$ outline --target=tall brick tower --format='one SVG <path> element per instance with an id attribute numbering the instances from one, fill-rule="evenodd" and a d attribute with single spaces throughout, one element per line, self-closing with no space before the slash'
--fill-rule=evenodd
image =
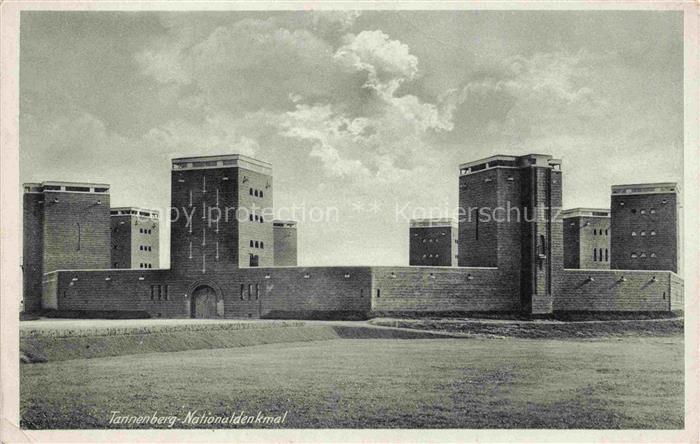
<path id="1" fill-rule="evenodd" d="M 649 184 L 614 185 L 611 190 L 611 269 L 649 270 L 669 270 L 678 273 L 679 265 L 679 223 L 678 210 L 680 202 L 680 189 L 676 183 L 653 183 Z"/>
<path id="2" fill-rule="evenodd" d="M 297 222 L 290 220 L 273 220 L 273 227 L 274 251 L 274 266 L 297 266 Z"/>
<path id="3" fill-rule="evenodd" d="M 44 273 L 61 269 L 106 269 L 110 267 L 110 229 L 109 214 L 110 202 L 109 185 L 88 183 L 48 182 L 38 183 L 27 183 L 23 185 L 23 282 L 24 310 L 28 312 L 41 309 L 42 279 Z"/>
<path id="4" fill-rule="evenodd" d="M 159 230 L 160 224 L 159 211 L 132 207 L 111 208 L 110 214 L 111 230 L 111 268 L 135 268 L 146 269 L 159 268 Z"/>
<path id="5" fill-rule="evenodd" d="M 214 156 L 172 159 L 171 193 L 171 270 L 180 275 L 196 277 L 219 272 L 232 272 L 238 268 L 273 266 L 272 193 L 272 166 L 268 163 L 238 154 Z"/>
<path id="6" fill-rule="evenodd" d="M 414 219 L 410 221 L 409 236 L 409 265 L 414 266 L 455 266 L 457 262 L 456 252 L 457 248 L 457 228 L 453 219 L 449 218 L 434 218 L 432 219 Z"/>
<path id="7" fill-rule="evenodd" d="M 564 268 L 579 269 L 610 269 L 610 209 L 584 208 L 575 208 L 562 211 L 564 238 Z"/>
<path id="8" fill-rule="evenodd" d="M 560 161 L 548 155 L 531 154 L 523 156 L 509 156 L 499 155 L 460 165 L 459 193 L 460 215 L 458 234 L 458 265 L 496 267 L 506 272 L 515 298 L 514 305 L 524 312 L 534 314 L 544 314 L 552 312 L 552 295 L 556 293 L 560 275 L 563 270 L 562 224 L 560 219 L 556 219 L 562 204 Z"/>

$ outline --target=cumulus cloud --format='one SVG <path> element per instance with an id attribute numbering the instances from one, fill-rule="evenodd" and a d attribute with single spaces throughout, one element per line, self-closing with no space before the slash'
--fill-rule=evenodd
<path id="1" fill-rule="evenodd" d="M 397 40 L 392 40 L 381 31 L 364 31 L 356 35 L 349 34 L 345 38 L 345 44 L 338 49 L 334 56 L 334 60 L 346 69 L 353 71 L 366 73 L 367 77 L 364 87 L 375 92 L 377 98 L 384 102 L 387 107 L 384 111 L 388 113 L 395 112 L 401 115 L 403 119 L 416 125 L 421 132 L 431 129 L 440 130 L 448 130 L 452 128 L 450 118 L 449 109 L 434 104 L 422 102 L 417 96 L 408 94 L 401 96 L 397 96 L 397 91 L 403 82 L 414 80 L 418 74 L 418 58 L 411 53 L 408 46 Z"/>
<path id="2" fill-rule="evenodd" d="M 342 66 L 353 71 L 365 71 L 368 76 L 366 87 L 377 89 L 392 95 L 403 81 L 414 79 L 418 71 L 418 59 L 410 53 L 409 47 L 399 41 L 391 39 L 380 30 L 374 31 L 364 31 L 356 35 L 351 34 L 345 37 L 345 44 L 336 51 L 333 58 Z"/>
<path id="3" fill-rule="evenodd" d="M 150 130 L 143 137 L 143 144 L 154 150 L 169 153 L 173 157 L 189 155 L 214 155 L 234 152 L 242 154 L 253 155 L 259 150 L 259 145 L 256 140 L 240 133 L 237 128 L 237 119 L 222 114 L 205 117 L 202 122 L 196 123 L 180 119 L 171 121 Z"/>
<path id="4" fill-rule="evenodd" d="M 595 88 L 591 81 L 587 66 L 591 61 L 589 53 L 576 53 L 555 52 L 551 53 L 538 53 L 528 58 L 520 55 L 507 58 L 479 78 L 468 80 L 462 88 L 446 92 L 443 99 L 455 125 L 453 132 L 446 137 L 458 140 L 468 136 L 515 149 L 521 146 L 534 150 L 537 141 L 546 138 L 552 139 L 563 134 L 571 135 L 584 133 L 598 124 L 603 124 L 610 118 L 611 104 Z"/>
<path id="5" fill-rule="evenodd" d="M 423 162 L 417 161 L 419 150 L 431 150 L 421 139 L 428 131 L 448 131 L 452 126 L 449 110 L 440 103 L 428 103 L 413 95 L 398 93 L 401 83 L 414 81 L 418 76 L 418 59 L 405 44 L 380 31 L 363 31 L 357 34 L 345 34 L 334 47 L 330 29 L 337 33 L 351 28 L 359 14 L 351 12 L 322 12 L 300 16 L 304 20 L 291 20 L 286 16 L 271 17 L 265 20 L 245 19 L 231 23 L 221 23 L 205 32 L 194 25 L 175 27 L 176 36 L 142 51 L 135 57 L 142 73 L 160 83 L 165 91 L 174 84 L 181 84 L 179 105 L 184 116 L 150 132 L 148 138 L 155 143 L 172 147 L 193 145 L 205 150 L 216 145 L 258 149 L 251 145 L 240 145 L 240 137 L 248 137 L 239 122 L 247 120 L 251 113 L 265 113 L 268 126 L 286 139 L 299 142 L 291 145 L 320 162 L 327 177 L 351 177 L 355 183 L 398 180 Z"/>
<path id="6" fill-rule="evenodd" d="M 217 151 L 256 153 L 279 150 L 315 160 L 328 180 L 349 180 L 352 187 L 365 190 L 409 181 L 431 164 L 431 154 L 439 150 L 461 162 L 465 146 L 510 149 L 547 149 L 562 140 L 560 135 L 584 132 L 591 121 L 605 120 L 610 105 L 595 90 L 588 75 L 589 54 L 558 52 L 509 57 L 496 61 L 477 77 L 466 77 L 460 87 L 433 97 L 417 94 L 423 74 L 419 59 L 408 45 L 380 30 L 351 31 L 358 15 L 351 12 L 327 13 L 282 15 L 261 19 L 245 19 L 232 22 L 218 21 L 207 29 L 187 21 L 172 28 L 173 36 L 144 48 L 135 58 L 143 75 L 153 78 L 169 95 L 176 84 L 182 116 L 151 130 L 146 136 L 148 143 L 176 151 L 196 149 L 208 154 Z M 266 134 L 249 122 L 264 123 Z M 266 138 L 265 147 L 259 146 L 261 137 Z"/>
<path id="7" fill-rule="evenodd" d="M 354 186 L 365 188 L 396 184 L 406 180 L 426 163 L 426 155 L 430 150 L 423 137 L 425 129 L 406 119 L 400 111 L 387 107 L 384 113 L 369 118 L 363 117 L 351 117 L 330 105 L 298 105 L 295 110 L 286 113 L 280 124 L 281 132 L 283 136 L 305 142 L 310 148 L 310 155 L 320 160 L 324 171 L 328 176 L 346 179 Z"/>
<path id="8" fill-rule="evenodd" d="M 280 26 L 277 20 L 244 19 L 230 24 L 221 25 L 206 33 L 185 33 L 181 30 L 174 31 L 177 36 L 138 53 L 135 58 L 143 74 L 161 83 L 174 82 L 189 84 L 212 104 L 231 112 L 238 113 L 261 109 L 289 109 L 290 105 L 288 99 L 291 94 L 310 100 L 328 100 L 332 97 L 344 94 L 344 88 L 351 84 L 352 77 L 342 72 L 332 60 L 333 47 L 309 29 L 290 29 Z"/>
<path id="9" fill-rule="evenodd" d="M 426 165 L 426 158 L 433 149 L 424 139 L 428 132 L 450 130 L 452 126 L 450 110 L 442 103 L 427 103 L 410 94 L 399 95 L 398 89 L 402 83 L 416 80 L 418 73 L 418 58 L 411 53 L 408 46 L 379 31 L 364 31 L 356 35 L 348 34 L 333 56 L 333 61 L 346 72 L 363 74 L 364 82 L 360 88 L 371 93 L 369 101 L 373 105 L 358 112 L 349 111 L 345 103 L 303 103 L 294 95 L 295 109 L 285 113 L 280 122 L 281 135 L 309 144 L 309 155 L 320 161 L 326 174 L 330 177 L 350 179 L 355 187 L 362 188 L 392 185 L 406 180 Z"/>
<path id="10" fill-rule="evenodd" d="M 309 142 L 311 146 L 310 155 L 319 159 L 324 166 L 326 172 L 332 176 L 345 176 L 357 179 L 366 179 L 370 177 L 370 170 L 358 159 L 341 157 L 340 151 L 346 153 L 351 152 L 362 143 L 361 134 L 367 122 L 362 119 L 351 120 L 334 112 L 330 105 L 316 106 L 298 105 L 296 110 L 286 114 L 286 118 L 281 124 L 282 135 Z"/>
<path id="11" fill-rule="evenodd" d="M 262 113 L 251 120 L 260 123 L 263 115 L 267 129 L 282 137 L 271 142 L 295 141 L 287 146 L 266 145 L 264 151 L 290 149 L 319 161 L 327 178 L 350 179 L 355 185 L 396 183 L 423 168 L 432 151 L 450 149 L 434 142 L 444 140 L 490 143 L 497 147 L 551 140 L 575 122 L 583 129 L 587 121 L 605 114 L 607 104 L 587 82 L 586 54 L 561 52 L 509 57 L 498 61 L 487 75 L 466 79 L 462 86 L 432 99 L 407 92 L 413 89 L 401 87 L 419 82 L 422 76 L 419 59 L 406 44 L 377 29 L 345 34 L 336 41 L 329 36 L 352 29 L 358 14 L 351 12 L 330 12 L 298 15 L 281 15 L 263 19 L 244 19 L 233 22 L 220 21 L 206 29 L 190 21 L 171 27 L 173 35 L 144 49 L 135 56 L 142 74 L 150 77 L 171 95 L 173 83 L 179 86 L 181 116 L 151 130 L 144 136 L 147 142 L 173 152 L 195 148 L 207 153 L 222 150 L 252 153 L 260 152 L 260 131 L 245 123 L 252 113 Z"/>
<path id="12" fill-rule="evenodd" d="M 331 35 L 344 33 L 350 30 L 361 15 L 361 11 L 340 10 L 336 11 L 314 11 L 303 15 L 308 16 L 312 24 L 314 31 L 323 35 Z M 294 21 L 298 23 L 299 19 Z"/>

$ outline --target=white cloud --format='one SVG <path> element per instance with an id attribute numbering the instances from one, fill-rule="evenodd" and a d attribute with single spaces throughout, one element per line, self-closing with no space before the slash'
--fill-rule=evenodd
<path id="1" fill-rule="evenodd" d="M 310 155 L 319 159 L 329 175 L 339 177 L 350 177 L 357 180 L 370 178 L 370 171 L 360 160 L 341 157 L 340 150 L 343 150 L 345 154 L 354 148 L 352 144 L 362 143 L 359 133 L 364 127 L 366 120 L 352 120 L 334 113 L 330 105 L 317 106 L 297 105 L 297 110 L 286 113 L 286 118 L 281 125 L 281 132 L 284 136 L 310 142 L 311 146 Z"/>
<path id="2" fill-rule="evenodd" d="M 157 81 L 161 83 L 173 82 L 178 83 L 185 84 L 190 82 L 190 73 L 186 72 L 181 63 L 181 55 L 179 46 L 174 46 L 165 47 L 158 50 L 147 49 L 140 52 L 135 55 L 135 60 L 145 75 L 152 77 Z"/>
<path id="3" fill-rule="evenodd" d="M 312 24 L 313 29 L 317 32 L 324 33 L 341 33 L 346 32 L 351 28 L 352 28 L 356 21 L 361 16 L 361 11 L 339 11 L 314 11 L 309 14 Z"/>
<path id="4" fill-rule="evenodd" d="M 449 109 L 440 104 L 442 110 L 436 104 L 425 103 L 421 102 L 416 96 L 409 95 L 398 97 L 385 97 L 385 100 L 400 113 L 406 121 L 414 123 L 419 131 L 424 132 L 428 130 L 451 130 L 453 126 Z"/>
<path id="5" fill-rule="evenodd" d="M 333 48 L 326 41 L 307 29 L 288 29 L 272 19 L 264 20 L 245 19 L 229 24 L 221 25 L 207 32 L 186 32 L 178 27 L 172 31 L 175 35 L 138 53 L 135 57 L 142 74 L 162 83 L 173 81 L 192 84 L 192 88 L 205 96 L 210 105 L 235 113 L 265 109 L 289 109 L 290 94 L 312 100 L 325 99 L 332 96 L 345 94 L 344 88 L 350 76 L 344 73 L 332 62 Z"/>
<path id="6" fill-rule="evenodd" d="M 350 185 L 366 191 L 376 187 L 391 186 L 407 181 L 411 181 L 411 175 L 417 173 L 426 163 L 430 163 L 428 154 L 432 148 L 424 141 L 424 129 L 411 120 L 407 120 L 402 112 L 396 108 L 386 107 L 382 114 L 369 117 L 352 118 L 330 105 L 297 105 L 296 110 L 286 113 L 280 124 L 281 134 L 286 137 L 308 143 L 310 155 L 320 160 L 327 177 L 335 177 L 349 180 Z"/>
<path id="7" fill-rule="evenodd" d="M 335 52 L 334 58 L 341 66 L 353 71 L 366 72 L 368 76 L 366 86 L 392 95 L 403 81 L 414 79 L 418 71 L 418 59 L 410 53 L 408 46 L 396 40 L 390 40 L 389 36 L 380 31 L 364 31 L 356 35 L 349 34 L 345 38 L 345 44 Z"/>
<path id="8" fill-rule="evenodd" d="M 488 76 L 468 81 L 461 89 L 448 92 L 443 99 L 455 125 L 455 131 L 449 136 L 456 140 L 464 140 L 468 135 L 475 144 L 480 141 L 507 149 L 543 149 L 535 141 L 544 138 L 554 139 L 560 135 L 580 135 L 610 124 L 611 104 L 596 88 L 590 77 L 587 65 L 591 63 L 591 55 L 584 53 L 555 52 L 551 53 L 537 53 L 531 57 L 515 56 L 506 59 L 498 64 L 498 69 L 490 71 Z"/>
<path id="9" fill-rule="evenodd" d="M 397 97 L 397 89 L 405 82 L 415 80 L 419 73 L 418 58 L 411 53 L 408 46 L 397 40 L 391 40 L 389 36 L 380 31 L 364 31 L 356 35 L 349 34 L 345 38 L 345 44 L 337 50 L 334 56 L 335 61 L 348 70 L 366 73 L 367 77 L 364 87 L 374 91 L 376 95 L 386 106 L 385 113 L 398 113 L 402 119 L 417 127 L 418 131 L 423 132 L 429 130 L 450 130 L 452 126 L 449 110 L 440 104 L 423 103 L 418 97 L 409 94 Z"/>
<path id="10" fill-rule="evenodd" d="M 389 186 L 407 180 L 427 163 L 426 159 L 433 148 L 424 140 L 429 131 L 449 130 L 452 126 L 449 109 L 440 104 L 425 103 L 415 96 L 408 94 L 401 96 L 396 95 L 398 87 L 401 83 L 415 79 L 418 72 L 418 60 L 404 43 L 393 40 L 379 30 L 346 36 L 344 45 L 335 52 L 334 61 L 347 70 L 362 73 L 367 77 L 363 89 L 373 92 L 373 106 L 363 112 L 350 114 L 342 104 L 316 104 L 312 105 L 296 102 L 296 108 L 284 114 L 281 124 L 281 132 L 284 136 L 309 143 L 311 156 L 320 160 L 326 174 L 330 177 L 350 179 L 355 188 L 367 190 L 377 187 Z"/>
<path id="11" fill-rule="evenodd" d="M 143 136 L 143 144 L 154 150 L 170 153 L 173 157 L 191 155 L 212 155 L 234 153 L 253 155 L 259 150 L 259 145 L 254 139 L 241 134 L 237 129 L 237 119 L 223 114 L 218 114 L 204 118 L 203 122 L 195 123 L 184 120 L 175 120 L 152 129 Z"/>
<path id="12" fill-rule="evenodd" d="M 240 145 L 241 136 L 257 140 L 258 131 L 243 124 L 251 113 L 264 113 L 269 127 L 285 137 L 303 143 L 296 148 L 321 162 L 325 174 L 330 177 L 352 177 L 355 184 L 396 181 L 421 163 L 419 156 L 432 148 L 422 140 L 427 132 L 449 130 L 452 126 L 449 109 L 441 103 L 428 103 L 411 94 L 397 96 L 397 90 L 402 83 L 416 80 L 418 73 L 418 59 L 405 44 L 379 31 L 364 31 L 357 34 L 346 34 L 336 50 L 326 36 L 352 27 L 358 14 L 352 12 L 305 14 L 307 28 L 289 25 L 295 21 L 277 17 L 264 20 L 246 19 L 231 23 L 221 23 L 207 31 L 190 24 L 172 28 L 173 38 L 142 50 L 136 57 L 142 73 L 162 84 L 161 89 L 171 95 L 173 83 L 190 84 L 180 90 L 181 97 L 177 102 L 184 115 L 152 131 L 147 137 L 151 142 L 178 150 L 197 149 L 209 152 L 217 146 L 240 146 L 244 149 L 258 150 L 255 146 Z M 289 149 L 267 145 L 266 149 Z"/>

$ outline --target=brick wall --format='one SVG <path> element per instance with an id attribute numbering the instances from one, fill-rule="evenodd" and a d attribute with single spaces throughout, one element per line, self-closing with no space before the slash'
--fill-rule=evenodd
<path id="1" fill-rule="evenodd" d="M 529 186 L 526 174 L 528 170 L 504 168 L 499 168 L 492 171 L 493 182 L 491 182 L 496 189 L 497 200 L 496 202 L 498 210 L 492 215 L 499 220 L 490 223 L 496 225 L 498 239 L 494 245 L 496 249 L 498 268 L 508 273 L 509 277 L 519 282 L 521 278 L 524 242 L 530 239 L 522 236 L 529 234 L 529 230 L 523 230 L 526 205 L 529 203 L 525 197 Z"/>
<path id="2" fill-rule="evenodd" d="M 39 193 L 25 193 L 23 197 L 23 286 L 24 311 L 28 312 L 40 309 L 41 305 L 43 262 L 43 203 L 39 203 L 44 199 L 43 194 Z"/>
<path id="3" fill-rule="evenodd" d="M 109 194 L 54 192 L 45 192 L 43 234 L 44 255 L 43 259 L 44 273 L 59 269 L 110 269 L 111 252 L 110 213 Z M 58 202 L 53 201 L 58 198 Z"/>
<path id="4" fill-rule="evenodd" d="M 113 270 L 82 270 L 60 271 L 45 275 L 43 303 L 45 308 L 56 308 L 60 310 L 97 311 L 146 311 L 154 317 L 189 317 L 189 301 L 186 297 L 187 282 L 178 278 L 168 270 L 139 270 L 115 269 Z M 154 291 L 152 299 L 151 287 L 161 285 L 161 297 L 157 298 L 158 291 Z M 164 296 L 164 285 L 168 285 L 167 300 Z"/>
<path id="5" fill-rule="evenodd" d="M 296 313 L 297 317 L 306 317 L 309 312 L 353 312 L 366 314 L 370 310 L 371 272 L 369 267 L 281 267 L 277 268 L 257 268 L 241 269 L 221 286 L 232 296 L 226 299 L 226 312 L 228 317 L 293 317 Z M 259 294 L 258 299 L 254 296 Z"/>
<path id="6" fill-rule="evenodd" d="M 239 231 L 236 216 L 238 205 L 238 168 L 215 168 L 192 170 L 173 170 L 171 178 L 171 206 L 178 211 L 173 210 L 171 226 L 171 269 L 178 274 L 195 276 L 204 274 L 207 270 L 211 272 L 231 272 L 238 267 L 239 252 L 238 245 Z M 186 216 L 191 216 L 191 224 Z"/>
<path id="7" fill-rule="evenodd" d="M 518 285 L 496 268 L 413 267 L 280 267 L 239 269 L 236 273 L 209 274 L 203 277 L 187 278 L 166 270 L 111 270 L 54 272 L 45 276 L 43 301 L 45 308 L 94 311 L 117 310 L 149 312 L 153 317 L 189 317 L 192 313 L 192 293 L 199 287 L 205 285 L 212 288 L 223 305 L 221 316 L 227 318 L 290 317 L 342 317 L 347 314 L 432 312 L 469 311 L 516 311 L 520 309 Z M 681 310 L 683 302 L 683 282 L 675 273 L 661 271 L 584 270 L 564 270 L 560 275 L 561 293 L 554 298 L 553 307 L 555 311 L 656 311 Z M 167 284 L 167 299 L 156 296 L 164 293 Z"/>
<path id="8" fill-rule="evenodd" d="M 455 233 L 456 229 L 449 226 L 444 226 L 440 227 L 411 227 L 409 230 L 409 265 L 416 266 L 449 266 L 456 265 L 455 250 L 456 252 Z"/>
<path id="9" fill-rule="evenodd" d="M 517 286 L 511 279 L 505 279 L 502 272 L 494 268 L 413 267 L 372 267 L 372 312 L 420 312 L 479 311 L 515 311 L 519 309 L 518 292 Z"/>
<path id="10" fill-rule="evenodd" d="M 131 217 L 126 215 L 118 216 L 110 216 L 111 234 L 111 263 L 110 268 L 123 268 L 125 269 L 132 268 L 131 253 L 132 248 L 131 243 L 132 238 L 131 231 Z"/>
<path id="11" fill-rule="evenodd" d="M 610 218 L 602 217 L 577 217 L 564 218 L 564 267 L 569 268 L 598 269 L 610 269 Z"/>
<path id="12" fill-rule="evenodd" d="M 521 201 L 524 215 L 521 224 L 521 235 L 519 239 L 521 245 L 520 278 L 521 306 L 523 310 L 536 314 L 551 314 L 553 303 L 553 295 L 556 290 L 556 282 L 554 278 L 563 267 L 563 230 L 560 219 L 555 218 L 561 206 L 561 172 L 548 167 L 531 167 L 521 169 Z"/>
<path id="13" fill-rule="evenodd" d="M 274 266 L 297 266 L 297 231 L 296 227 L 275 226 L 273 229 L 273 241 L 274 247 L 273 254 Z"/>
<path id="14" fill-rule="evenodd" d="M 582 217 L 580 220 L 581 231 L 580 240 L 580 249 L 579 254 L 581 258 L 579 267 L 586 269 L 610 269 L 610 219 L 599 217 Z M 596 254 L 594 259 L 594 252 Z"/>
<path id="15" fill-rule="evenodd" d="M 250 254 L 258 256 L 258 267 L 270 267 L 274 265 L 273 217 L 272 213 L 273 199 L 272 176 L 241 168 L 238 171 L 238 184 L 239 188 L 238 207 L 248 209 L 254 216 L 253 220 L 242 221 L 239 225 L 239 240 L 238 253 L 240 258 L 239 267 L 245 268 L 250 266 Z M 258 196 L 254 196 L 257 190 Z M 258 195 L 262 192 L 262 198 Z M 258 222 L 254 219 L 258 216 Z M 262 216 L 262 222 L 259 221 Z M 253 240 L 253 246 L 250 245 Z"/>
<path id="16" fill-rule="evenodd" d="M 131 268 L 140 268 L 140 264 L 144 264 L 144 268 L 159 268 L 159 234 L 160 224 L 158 220 L 145 217 L 132 217 L 131 226 Z M 141 247 L 145 248 L 142 251 Z"/>
<path id="17" fill-rule="evenodd" d="M 42 283 L 42 294 L 40 300 L 40 306 L 37 308 L 52 309 L 59 309 L 58 302 L 59 287 L 58 274 L 59 273 L 54 272 L 45 274 Z"/>
<path id="18" fill-rule="evenodd" d="M 680 311 L 684 310 L 684 286 L 683 279 L 679 276 L 675 274 L 671 274 L 669 294 L 671 295 L 671 305 L 670 309 L 673 311 Z"/>
<path id="19" fill-rule="evenodd" d="M 550 313 L 553 310 L 554 300 L 561 291 L 561 282 L 557 277 L 563 273 L 564 267 L 564 254 L 563 223 L 560 214 L 563 204 L 563 196 L 562 192 L 563 184 L 563 175 L 560 169 L 553 168 L 550 170 L 549 199 L 549 204 L 550 210 L 547 216 L 549 227 L 549 258 L 550 274 L 549 278 L 550 282 L 550 294 L 548 298 L 548 309 Z"/>
<path id="20" fill-rule="evenodd" d="M 371 275 L 369 267 L 281 267 L 277 268 L 255 268 L 241 269 L 234 273 L 209 273 L 202 276 L 184 277 L 169 270 L 84 270 L 58 271 L 45 276 L 43 300 L 46 308 L 57 308 L 63 310 L 106 311 L 145 311 L 156 317 L 190 317 L 192 313 L 192 293 L 202 286 L 211 287 L 223 304 L 223 318 L 292 317 L 306 317 L 312 312 L 328 314 L 349 312 L 366 314 L 370 309 Z M 163 297 L 166 284 L 168 298 L 158 297 L 159 292 Z M 155 294 L 150 293 L 155 285 Z"/>
<path id="21" fill-rule="evenodd" d="M 495 174 L 493 169 L 475 174 L 460 176 L 459 181 L 459 201 L 460 211 L 458 225 L 458 265 L 472 267 L 497 267 L 498 250 L 497 245 L 497 224 L 492 221 L 481 221 L 478 213 L 484 208 L 489 211 L 498 205 L 496 192 L 497 188 L 494 182 Z"/>
<path id="22" fill-rule="evenodd" d="M 172 206 L 178 209 L 180 217 L 171 224 L 171 256 L 172 268 L 178 273 L 191 275 L 204 274 L 208 271 L 215 272 L 230 272 L 239 267 L 250 267 L 250 254 L 258 256 L 258 266 L 273 266 L 273 250 L 272 216 L 269 209 L 272 208 L 272 176 L 240 168 L 221 168 L 185 170 L 173 170 L 172 175 Z M 193 215 L 189 226 L 185 213 Z M 252 214 L 253 220 L 248 219 Z"/>
<path id="23" fill-rule="evenodd" d="M 682 282 L 673 273 L 666 271 L 612 270 L 572 270 L 568 269 L 563 271 L 561 292 L 554 300 L 554 311 L 669 311 L 673 305 L 672 300 L 674 293 L 677 299 L 682 292 Z M 593 282 L 589 280 L 589 276 L 593 278 Z"/>
<path id="24" fill-rule="evenodd" d="M 611 260 L 610 267 L 614 269 L 665 270 L 677 272 L 678 256 L 677 195 L 672 193 L 611 195 Z"/>
<path id="25" fill-rule="evenodd" d="M 575 217 L 563 219 L 563 235 L 564 257 L 564 268 L 575 269 L 580 268 L 580 230 L 579 226 L 581 218 Z"/>

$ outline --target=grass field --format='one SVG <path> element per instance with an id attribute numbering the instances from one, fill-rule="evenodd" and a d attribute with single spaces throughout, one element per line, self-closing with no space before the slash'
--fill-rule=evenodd
<path id="1" fill-rule="evenodd" d="M 529 321 L 481 320 L 471 319 L 402 319 L 379 318 L 368 321 L 373 325 L 425 331 L 479 335 L 489 335 L 501 337 L 575 339 L 587 338 L 625 336 L 669 336 L 682 335 L 684 330 L 684 322 L 683 318 L 663 319 L 652 319 L 564 322 L 553 320 Z"/>
<path id="2" fill-rule="evenodd" d="M 399 329 L 363 324 L 323 323 L 297 324 L 263 321 L 255 323 L 175 323 L 135 326 L 110 327 L 106 326 L 70 325 L 66 328 L 53 328 L 22 330 L 20 336 L 21 361 L 27 363 L 37 363 L 161 352 L 176 352 L 203 349 L 221 349 L 253 346 L 266 344 L 320 341 L 335 339 L 414 339 L 430 337 L 443 338 L 451 334 L 414 329 Z"/>
<path id="3" fill-rule="evenodd" d="M 200 350 L 63 361 L 20 366 L 22 426 L 26 428 L 109 428 L 110 411 L 136 415 L 176 415 L 181 419 L 191 410 L 224 416 L 241 411 L 274 415 L 289 412 L 282 427 L 340 428 L 658 428 L 683 428 L 683 356 L 682 335 L 658 337 L 621 337 L 575 340 L 489 339 L 485 338 L 392 340 L 376 339 L 341 339 L 301 343 L 273 344 L 237 348 Z"/>

